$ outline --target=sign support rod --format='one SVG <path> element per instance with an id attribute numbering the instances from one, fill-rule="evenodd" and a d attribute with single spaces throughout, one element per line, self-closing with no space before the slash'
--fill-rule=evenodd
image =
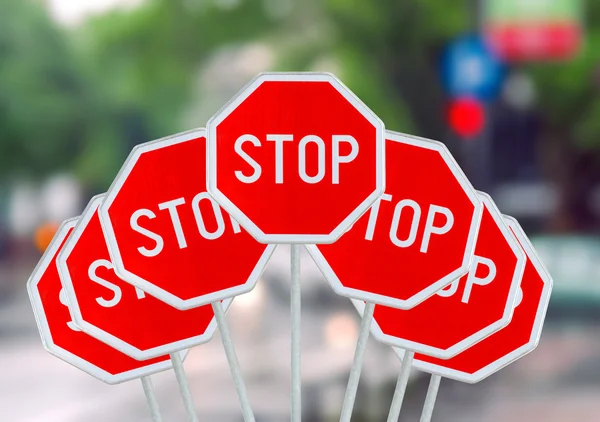
<path id="1" fill-rule="evenodd" d="M 226 317 L 221 302 L 214 302 L 212 306 L 221 336 L 221 338 L 239 399 L 241 405 L 243 417 L 245 422 L 255 422 L 255 417 L 251 407 L 245 383 L 237 355 L 234 347 Z"/>
<path id="2" fill-rule="evenodd" d="M 387 422 L 397 422 L 400 415 L 408 383 L 414 355 L 414 351 L 406 351 L 402 363 L 390 410 L 388 417 Z"/>
<path id="3" fill-rule="evenodd" d="M 361 374 L 364 360 L 364 356 L 369 337 L 371 324 L 373 319 L 375 304 L 367 301 L 363 314 L 353 364 L 350 373 L 349 379 L 341 413 L 340 422 L 350 422 L 352 415 Z"/>
<path id="4" fill-rule="evenodd" d="M 301 422 L 302 403 L 301 394 L 301 296 L 300 273 L 300 245 L 293 244 L 291 247 L 291 304 L 290 308 L 291 316 L 291 410 L 291 422 Z"/>
<path id="5" fill-rule="evenodd" d="M 152 418 L 152 422 L 162 422 L 162 417 L 160 411 L 158 402 L 156 397 L 151 378 L 149 376 L 141 377 L 141 381 L 146 398 L 148 403 Z"/>
<path id="6" fill-rule="evenodd" d="M 188 422 L 199 422 L 197 415 L 190 388 L 183 366 L 181 358 L 178 352 L 177 352 L 170 355 L 174 370 L 179 386 L 180 391 L 186 411 Z"/>
<path id="7" fill-rule="evenodd" d="M 439 390 L 441 380 L 441 376 L 437 375 L 432 375 L 431 378 L 423 410 L 421 417 L 420 422 L 430 422 L 432 417 L 437 397 Z"/>

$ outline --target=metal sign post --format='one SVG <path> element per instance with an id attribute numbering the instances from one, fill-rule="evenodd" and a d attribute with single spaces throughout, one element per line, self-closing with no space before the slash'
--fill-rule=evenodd
<path id="1" fill-rule="evenodd" d="M 441 380 L 441 376 L 437 375 L 432 375 L 428 389 L 426 398 L 421 417 L 420 422 L 430 422 L 432 417 L 437 397 L 439 390 Z"/>
<path id="2" fill-rule="evenodd" d="M 162 422 L 162 417 L 160 411 L 159 406 L 154 390 L 151 378 L 147 376 L 140 378 L 149 407 L 151 415 L 153 422 Z"/>
<path id="3" fill-rule="evenodd" d="M 553 285 L 553 281 L 518 222 L 512 217 L 504 216 L 504 220 L 527 257 L 527 262 L 519 290 L 519 294 L 514 305 L 514 312 L 510 324 L 488 336 L 478 343 L 450 359 L 441 359 L 418 354 L 413 361 L 413 367 L 421 371 L 433 374 L 431 380 L 422 416 L 421 422 L 427 422 L 431 419 L 440 383 L 442 377 L 468 383 L 476 383 L 486 378 L 534 350 L 539 341 Z M 398 349 L 394 350 L 403 361 L 411 357 L 411 353 Z"/>
<path id="4" fill-rule="evenodd" d="M 244 88 L 208 122 L 208 191 L 217 202 L 258 241 L 267 244 L 291 244 L 291 418 L 293 422 L 301 422 L 301 364 L 300 360 L 301 322 L 300 245 L 335 242 L 383 193 L 385 180 L 384 157 L 384 125 L 373 112 L 369 109 L 333 75 L 322 73 L 265 73 L 259 75 Z"/>
<path id="5" fill-rule="evenodd" d="M 238 223 L 225 213 L 206 191 L 206 164 L 207 144 L 205 129 L 197 129 L 137 146 L 127 159 L 100 208 L 100 218 L 116 273 L 125 281 L 161 300 L 175 309 L 189 313 L 211 311 L 217 324 L 210 323 L 212 330 L 218 327 L 245 421 L 251 422 L 255 420 L 225 315 L 225 311 L 233 296 L 243 294 L 253 289 L 276 246 L 260 244 L 241 228 Z M 187 320 L 195 320 L 201 325 L 201 320 L 192 316 Z"/>
<path id="6" fill-rule="evenodd" d="M 386 192 L 358 222 L 334 244 L 311 245 L 307 249 L 337 294 L 360 300 L 362 319 L 359 337 L 342 410 L 341 422 L 349 422 L 352 414 L 359 382 L 363 359 L 370 330 L 376 335 L 372 321 L 379 304 L 402 309 L 413 308 L 459 277 L 467 273 L 473 253 L 481 216 L 482 206 L 474 190 L 446 148 L 440 143 L 386 131 Z M 406 386 L 403 374 L 398 386 L 400 393 Z M 397 280 L 411 280 L 411 283 L 398 283 Z M 401 262 L 410 262 L 410 265 L 397 265 Z M 396 403 L 401 402 L 401 396 L 396 396 Z M 435 178 L 436 184 L 426 182 Z M 404 180 L 414 180 L 408 185 Z"/>
<path id="7" fill-rule="evenodd" d="M 188 422 L 197 422 L 199 421 L 188 380 L 184 370 L 183 363 L 179 354 L 175 353 L 170 355 L 176 377 L 187 416 Z"/>
<path id="8" fill-rule="evenodd" d="M 393 398 L 388 417 L 387 422 L 397 422 L 400 415 L 405 394 L 410 375 L 414 353 L 415 352 L 407 352 L 402 362 L 401 368 Z"/>
<path id="9" fill-rule="evenodd" d="M 83 332 L 73 323 L 57 268 L 57 257 L 77 223 L 78 219 L 72 219 L 64 222 L 59 228 L 56 234 L 27 283 L 27 289 L 34 312 L 43 345 L 51 354 L 98 379 L 108 384 L 116 384 L 140 378 L 151 413 L 154 422 L 161 422 L 161 417 L 157 400 L 154 393 L 150 376 L 152 374 L 170 369 L 171 365 L 166 355 L 150 361 L 138 361 L 97 340 Z M 115 371 L 115 366 L 121 369 Z"/>

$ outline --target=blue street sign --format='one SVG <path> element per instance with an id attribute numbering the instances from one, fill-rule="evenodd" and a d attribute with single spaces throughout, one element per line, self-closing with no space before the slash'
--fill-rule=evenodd
<path id="1" fill-rule="evenodd" d="M 451 42 L 443 53 L 441 64 L 441 75 L 444 86 L 450 96 L 454 98 L 467 96 L 474 97 L 480 100 L 490 100 L 495 98 L 499 93 L 505 74 L 505 64 L 491 51 L 482 38 L 476 35 L 466 35 L 458 38 Z"/>

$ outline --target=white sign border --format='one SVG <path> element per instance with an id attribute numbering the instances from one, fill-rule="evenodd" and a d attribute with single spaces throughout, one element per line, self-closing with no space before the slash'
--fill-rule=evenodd
<path id="1" fill-rule="evenodd" d="M 144 360 L 154 358 L 184 350 L 210 341 L 217 329 L 217 324 L 214 316 L 203 334 L 145 350 L 139 349 L 110 333 L 86 321 L 83 317 L 73 285 L 71 275 L 67 263 L 69 257 L 91 219 L 98 211 L 100 205 L 104 199 L 105 195 L 96 195 L 89 203 L 78 222 L 73 232 L 58 255 L 57 263 L 61 280 L 66 293 L 74 322 L 82 331 L 123 353 L 137 360 Z M 222 304 L 225 312 L 233 299 L 225 299 Z"/>
<path id="2" fill-rule="evenodd" d="M 140 158 L 145 153 L 149 153 L 167 147 L 199 138 L 206 138 L 206 130 L 202 127 L 139 145 L 134 148 L 125 162 L 108 191 L 104 200 L 99 209 L 99 215 L 113 265 L 118 276 L 123 280 L 178 309 L 187 310 L 213 303 L 220 300 L 224 300 L 250 292 L 255 286 L 266 267 L 277 245 L 268 245 L 247 280 L 244 284 L 209 294 L 190 299 L 183 299 L 155 285 L 127 269 L 122 257 L 116 235 L 110 217 L 110 208 L 116 199 L 121 189 Z"/>
<path id="3" fill-rule="evenodd" d="M 207 190 L 227 212 L 259 242 L 269 244 L 310 244 L 333 243 L 338 239 L 385 193 L 385 127 L 383 122 L 347 87 L 336 77 L 332 73 L 318 72 L 265 72 L 259 74 L 244 87 L 207 122 L 208 140 L 207 169 Z M 217 167 L 216 134 L 217 126 L 254 92 L 262 83 L 273 82 L 328 82 L 372 124 L 376 131 L 376 183 L 375 190 L 330 233 L 325 235 L 308 234 L 266 234 L 249 218 L 224 194 L 217 187 Z"/>
<path id="4" fill-rule="evenodd" d="M 468 273 L 472 261 L 483 212 L 483 205 L 479 199 L 477 193 L 452 155 L 444 144 L 436 141 L 410 136 L 395 132 L 386 131 L 386 142 L 396 142 L 431 150 L 438 152 L 456 178 L 463 190 L 474 205 L 474 210 L 462 263 L 460 267 L 417 294 L 408 299 L 404 300 L 345 287 L 335 272 L 319 249 L 318 245 L 307 245 L 306 248 L 334 291 L 339 295 L 368 302 L 405 310 L 412 309 L 457 279 Z"/>
<path id="5" fill-rule="evenodd" d="M 114 385 L 167 370 L 172 368 L 172 363 L 168 360 L 118 374 L 112 374 L 54 343 L 44 307 L 37 286 L 49 266 L 54 262 L 54 258 L 70 229 L 75 227 L 78 218 L 73 218 L 62 223 L 32 274 L 27 283 L 27 289 L 42 342 L 44 348 L 52 355 L 107 384 Z M 181 354 L 183 360 L 187 351 Z"/>
<path id="6" fill-rule="evenodd" d="M 413 360 L 413 367 L 419 370 L 429 373 L 439 375 L 443 377 L 471 384 L 477 383 L 492 375 L 530 353 L 538 346 L 540 340 L 553 286 L 553 280 L 518 221 L 512 217 L 508 216 L 503 216 L 506 222 L 513 230 L 529 258 L 543 281 L 544 285 L 536 313 L 536 315 L 528 343 L 499 359 L 472 373 L 457 370 L 434 364 L 416 359 Z M 405 351 L 394 347 L 395 352 L 402 361 Z"/>
<path id="7" fill-rule="evenodd" d="M 479 197 L 490 212 L 516 257 L 517 261 L 503 315 L 499 320 L 446 349 L 437 348 L 389 335 L 384 333 L 374 318 L 371 327 L 371 333 L 376 340 L 388 345 L 443 359 L 450 359 L 465 350 L 497 331 L 508 325 L 511 321 L 526 262 L 525 254 L 503 219 L 492 199 L 487 193 L 478 192 Z M 363 301 L 351 300 L 362 316 L 365 305 Z"/>

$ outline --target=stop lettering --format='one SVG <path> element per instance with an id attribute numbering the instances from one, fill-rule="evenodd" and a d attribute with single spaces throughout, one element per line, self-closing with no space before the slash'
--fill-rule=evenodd
<path id="1" fill-rule="evenodd" d="M 410 309 L 453 281 L 467 273 L 474 249 L 482 211 L 482 206 L 475 191 L 443 144 L 387 131 L 386 152 L 386 192 L 356 224 L 333 245 L 307 246 L 308 250 L 335 291 L 340 295 L 402 309 Z"/>
<path id="2" fill-rule="evenodd" d="M 358 217 L 366 211 L 384 191 L 384 127 L 382 122 L 334 76 L 327 74 L 260 74 L 208 123 L 209 143 L 209 178 L 208 191 L 231 215 L 259 241 L 265 243 L 332 243 L 343 234 Z"/>
<path id="3" fill-rule="evenodd" d="M 57 260 L 61 277 L 69 302 L 74 322 L 85 332 L 136 359 L 146 359 L 183 350 L 210 340 L 216 329 L 212 307 L 208 305 L 185 311 L 178 310 L 121 280 L 114 272 L 99 220 L 97 209 L 105 196 L 101 195 L 94 198 L 87 207 L 73 233 L 65 245 Z"/>
<path id="4" fill-rule="evenodd" d="M 109 384 L 115 384 L 145 376 L 171 368 L 169 356 L 162 356 L 155 359 L 144 361 L 138 361 L 128 356 L 84 333 L 73 323 L 67 304 L 67 299 L 61 284 L 55 258 L 75 226 L 77 219 L 72 219 L 62 224 L 37 266 L 27 284 L 28 291 L 44 347 L 52 354 L 57 357 L 93 376 Z"/>
<path id="5" fill-rule="evenodd" d="M 390 345 L 444 359 L 453 357 L 495 332 L 509 324 L 517 298 L 526 260 L 524 253 L 489 196 L 480 192 L 480 198 L 484 205 L 484 210 L 472 265 L 469 273 L 411 310 L 402 310 L 376 305 L 374 313 L 371 334 L 377 339 Z M 364 302 L 354 301 L 359 308 L 364 308 Z"/>
<path id="6" fill-rule="evenodd" d="M 136 147 L 122 168 L 100 209 L 100 217 L 116 273 L 124 280 L 175 307 L 184 310 L 208 304 L 248 292 L 255 286 L 275 247 L 258 243 L 206 193 L 206 137 L 203 128 Z"/>
<path id="7" fill-rule="evenodd" d="M 513 316 L 509 325 L 447 361 L 419 354 L 415 355 L 413 366 L 420 370 L 464 382 L 473 383 L 480 381 L 534 350 L 539 341 L 552 289 L 552 279 L 539 259 L 526 235 L 516 220 L 511 217 L 505 217 L 506 222 L 527 254 L 527 260 L 521 285 L 521 294 L 517 300 Z M 395 349 L 402 359 L 404 353 L 401 349 Z"/>

